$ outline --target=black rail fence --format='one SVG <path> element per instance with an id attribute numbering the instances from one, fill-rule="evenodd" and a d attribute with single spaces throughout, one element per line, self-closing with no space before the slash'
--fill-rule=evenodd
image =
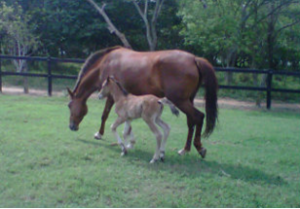
<path id="1" fill-rule="evenodd" d="M 73 79 L 73 80 L 77 79 L 77 76 L 71 75 L 58 75 L 52 73 L 52 67 L 53 63 L 82 63 L 86 60 L 80 59 L 64 59 L 49 57 L 36 57 L 14 56 L 0 55 L 0 94 L 2 91 L 2 76 L 15 76 L 38 77 L 43 77 L 48 79 L 48 96 L 52 96 L 52 80 L 55 79 Z M 221 85 L 218 87 L 221 89 L 245 90 L 266 92 L 266 105 L 267 109 L 271 109 L 272 92 L 276 92 L 291 93 L 300 94 L 300 90 L 292 89 L 288 89 L 272 88 L 272 79 L 274 75 L 295 76 L 300 77 L 300 73 L 298 72 L 277 71 L 269 70 L 246 69 L 232 68 L 225 68 L 215 67 L 216 72 L 246 73 L 257 74 L 266 74 L 266 87 L 241 86 Z M 2 60 L 19 60 L 38 61 L 47 62 L 47 73 L 42 74 L 32 73 L 12 72 L 2 71 Z"/>

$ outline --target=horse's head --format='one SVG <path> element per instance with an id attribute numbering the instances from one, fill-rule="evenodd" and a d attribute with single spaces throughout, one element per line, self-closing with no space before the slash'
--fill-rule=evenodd
<path id="1" fill-rule="evenodd" d="M 70 116 L 69 127 L 72 131 L 76 131 L 79 129 L 79 125 L 85 115 L 87 114 L 88 110 L 86 103 L 86 101 L 80 98 L 76 98 L 76 97 L 73 92 L 69 89 L 67 89 L 70 96 L 71 101 L 69 102 L 68 106 L 70 110 Z"/>

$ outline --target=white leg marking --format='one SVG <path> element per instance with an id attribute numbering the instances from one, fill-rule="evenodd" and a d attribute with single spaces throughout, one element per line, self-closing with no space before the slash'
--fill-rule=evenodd
<path id="1" fill-rule="evenodd" d="M 98 139 L 102 139 L 102 135 L 98 132 L 97 132 L 94 134 L 94 138 L 100 140 Z"/>
<path id="2" fill-rule="evenodd" d="M 186 155 L 184 154 L 188 153 L 184 148 L 178 151 L 179 156 L 180 155 Z"/>

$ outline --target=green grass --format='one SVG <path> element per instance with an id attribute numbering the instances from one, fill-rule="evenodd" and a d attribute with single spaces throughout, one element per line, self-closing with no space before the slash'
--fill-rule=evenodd
<path id="1" fill-rule="evenodd" d="M 208 151 L 206 160 L 202 160 L 194 148 L 187 156 L 178 156 L 177 150 L 183 147 L 187 133 L 186 122 L 183 114 L 177 119 L 166 107 L 162 118 L 171 125 L 171 132 L 167 145 L 165 163 L 149 164 L 156 144 L 151 132 L 141 120 L 133 122 L 133 130 L 137 139 L 135 150 L 130 150 L 127 156 L 121 157 L 119 147 L 109 145 L 115 141 L 108 127 L 117 116 L 112 111 L 106 126 L 105 139 L 100 141 L 94 140 L 92 135 L 98 130 L 104 102 L 93 99 L 88 100 L 89 112 L 84 119 L 78 132 L 71 132 L 68 128 L 69 112 L 67 108 L 68 98 L 58 97 L 43 97 L 0 95 L 0 207 L 300 207 L 300 147 L 300 114 L 292 112 L 252 111 L 221 109 L 218 127 L 210 138 L 202 140 Z"/>

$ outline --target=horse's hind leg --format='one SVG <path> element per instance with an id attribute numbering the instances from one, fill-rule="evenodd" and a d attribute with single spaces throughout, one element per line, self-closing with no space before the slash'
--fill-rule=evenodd
<path id="1" fill-rule="evenodd" d="M 201 134 L 203 123 L 203 119 L 201 123 L 197 124 L 195 137 L 194 140 L 194 145 L 198 152 L 201 156 L 203 158 L 205 158 L 207 150 L 206 152 L 206 149 L 202 146 L 201 139 Z"/>
<path id="2" fill-rule="evenodd" d="M 179 155 L 183 155 L 187 153 L 188 152 L 190 152 L 192 139 L 194 132 L 194 127 L 195 125 L 193 121 L 190 116 L 187 115 L 187 120 L 188 130 L 188 134 L 187 138 L 186 143 L 183 149 L 179 150 L 178 153 Z"/>
<path id="3" fill-rule="evenodd" d="M 195 137 L 194 144 L 200 154 L 200 151 L 202 147 L 200 140 L 200 136 L 202 128 L 204 116 L 204 114 L 196 109 L 191 101 L 184 101 L 186 102 L 178 103 L 175 105 L 183 112 L 187 115 L 187 120 L 188 128 L 189 128 L 187 140 L 184 148 L 178 152 L 181 155 L 185 154 L 185 153 L 190 151 L 192 138 L 193 137 L 194 129 L 195 125 L 197 124 L 196 132 L 197 140 Z"/>
<path id="4" fill-rule="evenodd" d="M 101 125 L 99 131 L 95 133 L 94 138 L 97 139 L 101 139 L 104 133 L 105 123 L 107 119 L 112 107 L 114 103 L 113 98 L 110 96 L 108 96 L 106 100 L 105 108 L 104 108 L 101 119 Z"/>
<path id="5" fill-rule="evenodd" d="M 157 117 L 156 122 L 163 130 L 164 134 L 164 138 L 162 142 L 161 141 L 160 152 L 160 157 L 161 161 L 164 161 L 165 153 L 165 148 L 166 142 L 170 132 L 170 128 L 168 124 L 167 124 L 163 121 L 162 121 L 160 117 Z"/>
<path id="6" fill-rule="evenodd" d="M 130 121 L 126 121 L 125 124 L 123 134 L 125 146 L 129 149 L 132 149 L 134 147 L 135 141 L 134 136 L 132 131 L 132 127 L 131 126 Z M 130 142 L 128 145 L 127 139 L 128 135 L 130 138 Z"/>

